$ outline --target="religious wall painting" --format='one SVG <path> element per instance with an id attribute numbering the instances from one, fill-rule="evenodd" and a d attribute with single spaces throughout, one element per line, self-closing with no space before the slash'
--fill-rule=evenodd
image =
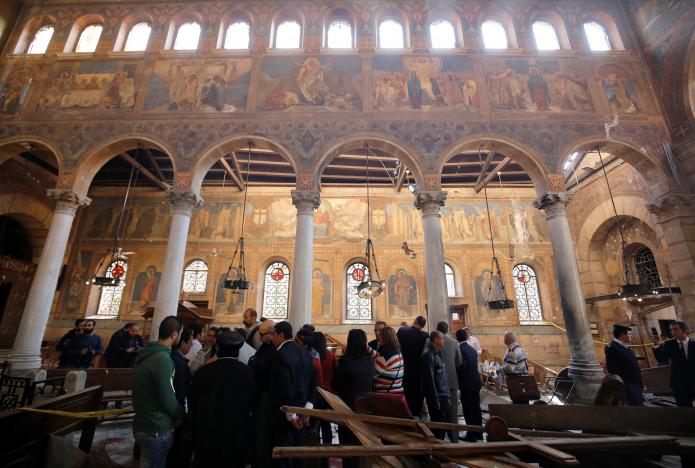
<path id="1" fill-rule="evenodd" d="M 219 276 L 216 286 L 214 310 L 214 315 L 241 315 L 245 307 L 245 303 L 247 290 L 233 290 L 224 288 L 224 283 L 227 278 L 226 273 Z M 231 280 L 239 277 L 239 273 L 238 268 L 232 267 L 229 274 Z"/>
<path id="2" fill-rule="evenodd" d="M 82 311 L 82 305 L 86 290 L 91 287 L 90 279 L 91 275 L 91 263 L 94 253 L 90 250 L 77 250 L 72 259 L 68 267 L 67 278 L 64 279 L 66 286 L 63 297 L 64 302 L 65 318 L 69 318 L 79 315 Z"/>
<path id="3" fill-rule="evenodd" d="M 257 107 L 261 111 L 290 110 L 310 107 L 314 110 L 343 111 L 358 111 L 362 109 L 362 59 L 358 56 L 311 56 L 271 57 L 264 59 L 258 88 Z"/>
<path id="4" fill-rule="evenodd" d="M 242 112 L 246 110 L 249 82 L 252 60 L 248 58 L 231 58 L 223 60 L 215 60 L 161 61 L 156 63 L 149 85 L 144 107 L 145 111 L 174 112 Z"/>
<path id="5" fill-rule="evenodd" d="M 388 277 L 387 285 L 388 297 L 388 309 L 389 317 L 409 317 L 415 315 L 417 311 L 418 302 L 417 285 L 415 278 L 406 267 L 400 267 L 395 270 L 395 272 Z"/>
<path id="6" fill-rule="evenodd" d="M 167 240 L 170 215 L 170 204 L 157 200 L 133 200 L 123 212 L 123 219 L 121 223 L 121 232 L 124 239 L 161 240 Z M 99 198 L 86 209 L 87 220 L 85 226 L 86 237 L 90 239 L 110 239 L 116 236 L 122 211 L 118 207 L 122 200 L 111 197 Z"/>
<path id="7" fill-rule="evenodd" d="M 161 278 L 161 274 L 154 265 L 149 265 L 145 270 L 137 274 L 133 289 L 133 293 L 132 304 L 144 312 L 147 307 L 153 306 L 156 299 L 160 280 Z"/>
<path id="8" fill-rule="evenodd" d="M 325 269 L 318 267 L 314 267 L 312 271 L 312 312 L 313 316 L 329 316 L 331 312 L 331 281 L 329 275 L 325 273 Z M 327 267 L 330 265 L 329 262 L 324 262 Z"/>
<path id="9" fill-rule="evenodd" d="M 23 107 L 26 102 L 32 82 L 33 71 L 27 66 L 12 70 L 0 83 L 0 115 L 6 114 L 11 115 L 17 113 Z"/>
<path id="10" fill-rule="evenodd" d="M 645 111 L 645 92 L 638 79 L 633 76 L 623 67 L 619 65 L 611 64 L 603 66 L 599 70 L 599 79 L 604 95 L 610 106 L 613 112 L 631 114 Z"/>
<path id="11" fill-rule="evenodd" d="M 83 110 L 87 109 L 104 110 L 125 110 L 134 108 L 139 82 L 136 78 L 140 64 L 117 61 L 97 61 L 93 62 L 60 63 L 49 77 L 48 84 L 44 89 L 39 102 L 39 108 L 43 110 Z"/>
<path id="12" fill-rule="evenodd" d="M 189 238 L 197 239 L 218 240 L 230 240 L 236 238 L 237 221 L 241 219 L 242 203 L 235 201 L 209 201 L 194 212 L 189 230 Z"/>
<path id="13" fill-rule="evenodd" d="M 475 111 L 480 109 L 480 97 L 472 60 L 468 57 L 452 56 L 430 56 L 406 57 L 386 55 L 375 57 L 373 64 L 374 102 L 375 109 L 381 111 L 391 111 L 404 109 L 419 110 L 432 110 L 444 108 L 454 108 L 466 111 Z"/>
<path id="14" fill-rule="evenodd" d="M 490 59 L 486 65 L 486 77 L 491 109 L 495 111 L 554 112 L 574 111 L 579 112 L 591 112 L 595 110 L 586 78 L 577 65 L 555 60 L 515 59 Z"/>
<path id="15" fill-rule="evenodd" d="M 673 28 L 680 18 L 687 10 L 693 6 L 692 2 L 680 0 L 628 0 L 629 8 L 633 11 L 633 16 L 638 27 L 647 44 L 652 44 L 659 40 L 666 33 Z"/>

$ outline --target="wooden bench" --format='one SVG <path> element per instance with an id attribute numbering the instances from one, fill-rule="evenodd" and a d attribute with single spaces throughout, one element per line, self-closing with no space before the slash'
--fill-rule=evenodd
<path id="1" fill-rule="evenodd" d="M 115 402 L 128 400 L 132 399 L 132 392 L 133 368 L 91 368 L 89 369 L 82 369 L 87 373 L 85 387 L 95 386 L 98 385 L 103 387 L 103 402 Z M 51 369 L 46 372 L 49 377 L 53 377 L 64 376 L 73 369 Z"/>
<path id="2" fill-rule="evenodd" d="M 673 395 L 670 385 L 670 376 L 671 366 L 662 366 L 660 367 L 646 368 L 642 370 L 643 381 L 644 381 L 646 391 L 656 396 Z"/>
<path id="3" fill-rule="evenodd" d="M 0 466 L 5 467 L 17 466 L 26 467 L 38 467 L 43 466 L 44 451 L 43 444 L 46 434 L 62 435 L 81 429 L 79 448 L 86 453 L 90 452 L 96 426 L 96 419 L 78 419 L 55 415 L 14 410 L 0 414 Z M 33 407 L 40 409 L 74 412 L 81 412 L 98 410 L 101 404 L 103 392 L 101 386 L 96 386 L 41 402 Z"/>

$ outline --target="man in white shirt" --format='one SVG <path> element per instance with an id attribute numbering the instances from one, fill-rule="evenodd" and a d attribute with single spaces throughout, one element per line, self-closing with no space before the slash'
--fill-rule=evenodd
<path id="1" fill-rule="evenodd" d="M 201 350 L 203 346 L 199 339 L 202 334 L 203 330 L 202 324 L 194 323 L 189 326 L 190 330 L 191 329 L 193 340 L 191 347 L 186 356 L 189 362 L 192 362 L 195 358 L 197 353 Z"/>
<path id="2" fill-rule="evenodd" d="M 468 338 L 466 342 L 472 347 L 475 349 L 479 357 L 482 353 L 482 348 L 477 338 L 471 334 L 469 327 L 464 327 L 464 331 L 466 331 Z"/>

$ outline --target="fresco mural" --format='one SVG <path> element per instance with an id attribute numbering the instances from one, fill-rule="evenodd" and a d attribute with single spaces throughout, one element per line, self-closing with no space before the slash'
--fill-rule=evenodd
<path id="1" fill-rule="evenodd" d="M 91 269 L 91 261 L 93 256 L 93 252 L 89 250 L 77 250 L 70 263 L 69 279 L 63 297 L 64 303 L 65 317 L 71 317 L 82 312 L 82 304 L 85 294 L 85 290 L 92 287 L 86 283 L 90 275 Z"/>
<path id="2" fill-rule="evenodd" d="M 472 61 L 469 57 L 452 56 L 436 57 L 431 56 L 407 57 L 383 55 L 375 57 L 373 64 L 375 110 L 390 111 L 400 109 L 424 110 L 447 107 L 471 111 L 480 109 L 480 98 Z"/>
<path id="3" fill-rule="evenodd" d="M 595 110 L 586 78 L 580 71 L 579 66 L 554 60 L 511 59 L 507 60 L 488 60 L 486 76 L 491 108 L 495 110 L 512 110 L 530 112 L 551 112 L 570 111 L 589 112 Z"/>
<path id="4" fill-rule="evenodd" d="M 320 268 L 315 267 L 312 272 L 312 313 L 322 316 L 330 315 L 331 311 L 331 280 L 329 275 L 328 275 Z"/>
<path id="5" fill-rule="evenodd" d="M 219 276 L 216 286 L 214 309 L 214 315 L 241 315 L 245 307 L 246 296 L 247 292 L 246 290 L 233 291 L 222 287 L 227 276 L 226 272 Z M 238 276 L 238 269 L 233 267 L 229 275 L 233 278 Z"/>
<path id="6" fill-rule="evenodd" d="M 204 240 L 205 239 L 226 239 L 230 240 L 236 238 L 237 234 L 236 220 L 241 218 L 242 203 L 234 201 L 211 201 L 205 203 L 202 207 L 196 210 L 193 215 L 191 221 L 191 226 L 189 232 L 189 238 Z M 252 208 L 247 205 L 247 215 Z"/>
<path id="7" fill-rule="evenodd" d="M 130 109 L 134 107 L 139 85 L 135 80 L 138 64 L 115 61 L 97 61 L 93 62 L 66 63 L 58 65 L 48 80 L 49 84 L 44 90 L 39 103 L 39 108 L 43 110 L 64 110 L 71 109 L 82 110 L 86 109 L 109 110 Z"/>
<path id="8" fill-rule="evenodd" d="M 362 59 L 357 56 L 335 56 L 329 57 L 301 56 L 266 58 L 263 62 L 258 91 L 257 106 L 259 110 L 267 111 L 276 110 L 287 110 L 310 106 L 332 111 L 356 111 L 362 109 Z"/>
<path id="9" fill-rule="evenodd" d="M 197 60 L 179 61 L 161 61 L 156 63 L 149 85 L 144 107 L 148 111 L 220 112 L 244 112 L 246 107 L 251 66 L 252 62 L 250 58 L 241 58 L 210 61 Z"/>
<path id="10" fill-rule="evenodd" d="M 504 310 L 493 310 L 488 308 L 487 303 L 493 300 L 503 299 L 502 284 L 499 277 L 493 274 L 491 268 L 483 268 L 478 275 L 474 279 L 474 291 L 477 310 L 479 319 L 490 319 L 497 318 L 505 312 Z"/>
<path id="11" fill-rule="evenodd" d="M 159 283 L 161 276 L 161 272 L 158 272 L 154 265 L 149 265 L 144 271 L 139 273 L 136 277 L 133 289 L 133 296 L 132 301 L 133 305 L 137 305 L 143 311 L 148 307 L 152 306 L 157 297 Z"/>
<path id="12" fill-rule="evenodd" d="M 622 113 L 635 113 L 643 111 L 643 100 L 644 92 L 637 80 L 633 79 L 629 73 L 624 67 L 613 64 L 603 66 L 599 70 L 599 77 L 605 97 L 614 111 Z"/>
<path id="13" fill-rule="evenodd" d="M 32 82 L 32 70 L 28 68 L 23 67 L 13 70 L 0 84 L 0 114 L 15 114 L 22 108 L 26 101 Z"/>
<path id="14" fill-rule="evenodd" d="M 417 311 L 418 300 L 417 289 L 417 284 L 414 276 L 405 268 L 397 268 L 394 273 L 390 275 L 387 282 L 388 300 L 388 312 L 390 317 L 413 316 Z"/>

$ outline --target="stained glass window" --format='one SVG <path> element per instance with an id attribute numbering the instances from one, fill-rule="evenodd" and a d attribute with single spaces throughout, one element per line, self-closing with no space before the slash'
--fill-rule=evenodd
<path id="1" fill-rule="evenodd" d="M 173 48 L 175 50 L 197 50 L 201 31 L 201 26 L 196 22 L 188 22 L 181 25 L 178 29 Z"/>
<path id="2" fill-rule="evenodd" d="M 98 42 L 103 29 L 103 26 L 99 24 L 93 24 L 86 27 L 82 32 L 80 36 L 76 47 L 75 52 L 81 52 L 90 53 L 95 51 L 97 47 Z"/>
<path id="3" fill-rule="evenodd" d="M 27 50 L 27 54 L 44 54 L 47 49 L 51 39 L 54 32 L 54 26 L 50 25 L 43 25 L 36 33 L 32 41 Z"/>
<path id="4" fill-rule="evenodd" d="M 263 298 L 263 305 L 262 316 L 271 319 L 278 319 L 282 320 L 287 319 L 288 315 L 289 292 L 290 278 L 290 271 L 287 265 L 281 262 L 274 262 L 268 266 L 265 272 Z"/>
<path id="5" fill-rule="evenodd" d="M 401 49 L 405 47 L 404 29 L 401 23 L 393 19 L 386 19 L 380 23 L 378 32 L 379 42 L 379 48 L 394 49 Z"/>
<path id="6" fill-rule="evenodd" d="M 104 276 L 111 278 L 115 277 L 120 278 L 118 286 L 101 286 L 101 292 L 97 310 L 97 315 L 102 316 L 109 316 L 113 317 L 118 316 L 122 298 L 123 291 L 126 285 L 127 269 L 127 261 L 119 259 L 112 262 L 108 267 Z"/>
<path id="7" fill-rule="evenodd" d="M 204 293 L 206 290 L 208 275 L 208 266 L 203 260 L 194 260 L 188 264 L 184 271 L 183 282 L 183 292 L 190 293 Z"/>
<path id="8" fill-rule="evenodd" d="M 612 48 L 606 30 L 604 26 L 594 21 L 584 24 L 584 30 L 586 35 L 590 50 L 595 51 L 610 51 Z"/>
<path id="9" fill-rule="evenodd" d="M 237 21 L 230 24 L 227 28 L 225 36 L 224 49 L 239 50 L 244 50 L 249 48 L 250 38 L 250 27 L 248 23 L 243 21 Z"/>
<path id="10" fill-rule="evenodd" d="M 555 29 L 552 24 L 545 21 L 537 21 L 533 23 L 532 28 L 536 44 L 537 50 L 560 50 L 560 44 Z"/>
<path id="11" fill-rule="evenodd" d="M 488 20 L 483 23 L 481 28 L 484 48 L 489 49 L 508 49 L 508 40 L 505 28 L 499 21 L 492 20 Z"/>
<path id="12" fill-rule="evenodd" d="M 657 288 L 662 286 L 659 274 L 653 253 L 648 247 L 642 247 L 635 252 L 634 259 L 635 268 L 641 285 L 651 288 Z"/>
<path id="13" fill-rule="evenodd" d="M 146 22 L 141 22 L 133 26 L 128 33 L 127 39 L 123 50 L 126 52 L 145 51 L 147 46 L 151 31 L 151 25 Z"/>
<path id="14" fill-rule="evenodd" d="M 451 266 L 445 263 L 445 276 L 446 280 L 447 290 L 448 297 L 452 297 L 456 296 L 455 285 L 455 279 L 454 272 Z"/>
<path id="15" fill-rule="evenodd" d="M 543 320 L 537 277 L 535 272 L 529 265 L 523 264 L 519 264 L 514 267 L 512 271 L 516 300 L 516 304 L 520 323 L 539 322 Z"/>
<path id="16" fill-rule="evenodd" d="M 445 49 L 452 49 L 456 47 L 456 36 L 454 26 L 449 20 L 443 19 L 436 19 L 430 25 L 430 39 L 432 48 Z"/>
<path id="17" fill-rule="evenodd" d="M 359 297 L 357 293 L 357 288 L 362 281 L 369 280 L 370 273 L 368 267 L 359 261 L 350 265 L 346 272 L 346 322 L 363 322 L 372 320 L 371 300 Z"/>
<path id="18" fill-rule="evenodd" d="M 353 47 L 352 30 L 351 22 L 345 18 L 334 18 L 331 22 L 328 28 L 327 33 L 326 44 L 328 48 L 341 48 L 345 49 Z"/>
<path id="19" fill-rule="evenodd" d="M 275 47 L 279 49 L 295 49 L 300 48 L 301 40 L 301 27 L 299 23 L 290 19 L 289 21 L 284 21 L 278 25 L 276 30 Z"/>

